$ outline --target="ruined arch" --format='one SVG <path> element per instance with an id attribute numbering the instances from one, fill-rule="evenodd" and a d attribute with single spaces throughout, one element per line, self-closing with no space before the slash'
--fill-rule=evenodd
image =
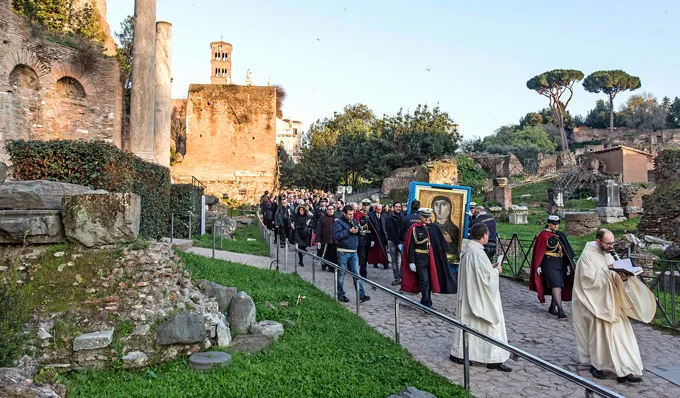
<path id="1" fill-rule="evenodd" d="M 84 99 L 86 96 L 86 92 L 82 84 L 76 79 L 70 76 L 65 76 L 56 81 L 56 92 L 58 96 L 63 98 L 76 100 L 79 99 Z"/>
<path id="2" fill-rule="evenodd" d="M 9 82 L 12 87 L 19 89 L 27 89 L 38 90 L 40 86 L 39 78 L 36 72 L 30 66 L 23 64 L 17 64 L 12 70 L 9 75 Z"/>
<path id="3" fill-rule="evenodd" d="M 86 96 L 95 92 L 95 87 L 86 73 L 80 68 L 67 63 L 60 63 L 52 66 L 52 68 L 49 74 L 45 79 L 48 84 L 56 89 L 61 85 L 57 83 L 66 77 L 77 81 L 80 84 Z"/>
<path id="4" fill-rule="evenodd" d="M 23 65 L 33 70 L 33 72 L 37 75 L 39 82 L 39 86 L 44 86 L 45 82 L 45 78 L 50 74 L 50 67 L 41 61 L 36 53 L 28 50 L 20 50 L 5 54 L 0 60 L 0 85 L 4 81 L 6 83 L 9 76 L 19 65 Z"/>

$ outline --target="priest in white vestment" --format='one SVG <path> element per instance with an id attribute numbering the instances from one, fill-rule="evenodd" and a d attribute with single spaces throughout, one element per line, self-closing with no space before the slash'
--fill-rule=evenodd
<path id="1" fill-rule="evenodd" d="M 648 323 L 653 319 L 656 308 L 654 297 L 650 290 L 637 278 L 613 271 L 609 268 L 615 261 L 609 253 L 613 249 L 614 237 L 610 230 L 602 229 L 596 233 L 596 241 L 587 243 L 576 266 L 572 304 L 573 318 L 580 361 L 591 365 L 590 371 L 594 378 L 604 379 L 603 370 L 616 373 L 617 381 L 636 383 L 642 381 L 643 367 L 639 350 L 629 317 Z"/>
<path id="2" fill-rule="evenodd" d="M 492 265 L 484 250 L 484 244 L 488 243 L 489 231 L 485 224 L 480 223 L 473 226 L 470 232 L 471 240 L 464 240 L 461 249 L 461 258 L 458 276 L 457 315 L 462 323 L 507 344 L 507 336 L 499 288 L 499 277 L 502 270 L 500 263 Z M 474 362 L 485 363 L 488 368 L 508 372 L 513 370 L 503 363 L 508 360 L 510 354 L 503 349 L 482 340 L 468 333 L 469 341 L 469 360 Z M 462 330 L 457 328 L 454 332 L 454 340 L 451 351 L 450 360 L 456 363 L 462 364 L 464 356 Z"/>

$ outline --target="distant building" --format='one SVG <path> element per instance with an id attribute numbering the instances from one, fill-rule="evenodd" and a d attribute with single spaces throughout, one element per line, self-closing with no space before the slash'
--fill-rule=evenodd
<path id="1" fill-rule="evenodd" d="M 297 163 L 300 159 L 301 155 L 302 122 L 288 119 L 277 118 L 276 123 L 276 142 L 284 147 L 289 156 Z"/>
<path id="2" fill-rule="evenodd" d="M 210 43 L 211 51 L 210 57 L 211 61 L 211 74 L 210 78 L 211 84 L 232 84 L 232 70 L 231 72 L 232 63 L 231 59 L 232 55 L 232 44 L 222 41 L 218 41 Z"/>
<path id="3" fill-rule="evenodd" d="M 653 155 L 649 153 L 625 146 L 618 146 L 593 152 L 598 160 L 606 165 L 606 172 L 609 174 L 616 173 L 621 175 L 621 180 L 623 183 L 644 182 L 648 182 L 648 170 L 654 169 L 653 160 Z"/>
<path id="4" fill-rule="evenodd" d="M 207 193 L 220 197 L 226 197 L 254 205 L 265 190 L 271 191 L 276 187 L 277 145 L 276 88 L 272 86 L 242 85 L 232 84 L 232 45 L 223 41 L 210 43 L 211 84 L 190 84 L 186 100 L 174 100 L 173 104 L 178 111 L 185 106 L 185 114 L 177 111 L 173 123 L 179 126 L 184 125 L 185 140 L 177 146 L 177 151 L 184 156 L 178 156 L 171 169 L 174 181 L 180 183 L 191 183 L 195 177 L 205 185 Z"/>

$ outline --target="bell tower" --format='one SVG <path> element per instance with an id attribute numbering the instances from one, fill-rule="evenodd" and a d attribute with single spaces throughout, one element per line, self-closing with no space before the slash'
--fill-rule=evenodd
<path id="1" fill-rule="evenodd" d="M 232 84 L 232 74 L 231 69 L 232 63 L 231 59 L 232 55 L 232 44 L 223 41 L 211 42 L 211 84 Z"/>

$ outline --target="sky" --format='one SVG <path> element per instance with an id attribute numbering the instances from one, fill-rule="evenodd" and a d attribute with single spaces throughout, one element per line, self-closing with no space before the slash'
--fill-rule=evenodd
<path id="1" fill-rule="evenodd" d="M 579 69 L 586 75 L 597 70 L 622 69 L 641 78 L 642 88 L 632 94 L 652 93 L 658 98 L 680 96 L 680 2 L 676 0 L 648 0 L 496 1 L 400 1 L 347 1 L 303 0 L 281 1 L 157 0 L 157 19 L 173 23 L 172 62 L 173 98 L 186 98 L 189 84 L 210 82 L 210 42 L 222 39 L 233 45 L 232 64 L 233 84 L 243 84 L 248 68 L 256 85 L 277 84 L 283 86 L 287 94 L 284 104 L 284 117 L 302 121 L 306 125 L 332 115 L 348 104 L 364 103 L 378 115 L 395 114 L 401 108 L 412 110 L 419 104 L 438 105 L 458 123 L 464 138 L 490 135 L 500 126 L 517 123 L 524 114 L 549 106 L 547 99 L 526 88 L 526 80 L 550 69 Z M 108 0 L 107 18 L 113 32 L 120 30 L 120 23 L 127 15 L 134 14 L 134 0 Z M 587 93 L 578 82 L 569 109 L 572 114 L 585 115 L 603 95 Z M 631 95 L 626 91 L 615 98 L 616 109 Z"/>

